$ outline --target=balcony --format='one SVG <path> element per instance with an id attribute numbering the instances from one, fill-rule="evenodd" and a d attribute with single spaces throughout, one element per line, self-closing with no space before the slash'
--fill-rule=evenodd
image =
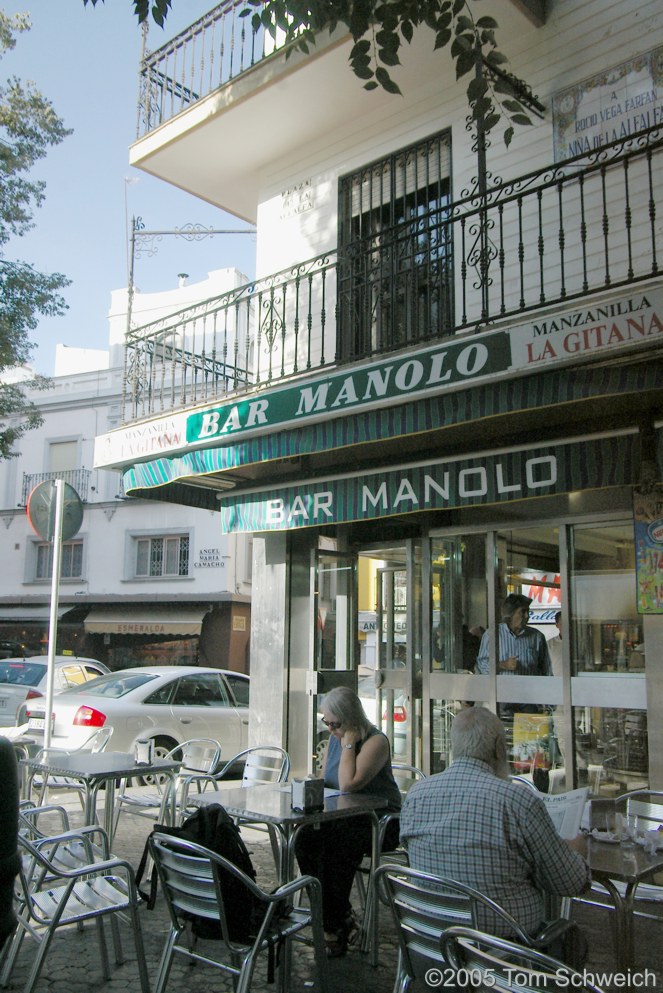
<path id="1" fill-rule="evenodd" d="M 255 34 L 251 28 L 251 17 L 241 17 L 239 13 L 248 6 L 243 0 L 225 0 L 170 41 L 145 57 L 141 63 L 137 131 L 137 138 L 142 137 L 221 87 L 227 84 L 263 60 L 279 51 L 284 46 L 260 28 Z"/>
<path id="2" fill-rule="evenodd" d="M 23 474 L 21 505 L 25 506 L 32 490 L 40 483 L 51 480 L 61 479 L 75 490 L 82 501 L 87 502 L 91 474 L 91 470 L 83 469 L 67 470 L 36 474 Z"/>
<path id="3" fill-rule="evenodd" d="M 507 319 L 524 319 L 535 312 L 657 277 L 661 245 L 660 210 L 663 182 L 661 129 L 650 129 L 625 140 L 491 188 L 484 198 L 468 197 L 383 230 L 363 246 L 363 254 L 340 248 L 249 284 L 166 318 L 127 333 L 123 417 L 125 423 L 277 385 L 299 375 L 312 374 L 409 347 L 425 346 L 461 332 L 479 332 Z"/>

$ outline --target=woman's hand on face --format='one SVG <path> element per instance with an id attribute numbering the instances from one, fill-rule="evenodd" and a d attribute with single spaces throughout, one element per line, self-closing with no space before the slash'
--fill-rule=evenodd
<path id="1" fill-rule="evenodd" d="M 359 731 L 350 729 L 345 729 L 342 736 L 341 741 L 342 746 L 352 745 L 353 746 L 357 744 L 361 739 L 361 734 Z"/>

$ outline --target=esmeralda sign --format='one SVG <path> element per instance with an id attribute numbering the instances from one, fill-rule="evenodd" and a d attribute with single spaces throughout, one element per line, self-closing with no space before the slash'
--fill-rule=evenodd
<path id="1" fill-rule="evenodd" d="M 577 490 L 629 484 L 633 482 L 633 434 L 625 434 L 613 437 L 589 439 L 578 442 L 562 442 L 506 452 L 413 465 L 372 473 L 363 472 L 348 476 L 274 489 L 223 495 L 221 503 L 222 528 L 223 532 L 284 530 L 381 518 L 414 512 L 474 505 L 486 505 Z"/>

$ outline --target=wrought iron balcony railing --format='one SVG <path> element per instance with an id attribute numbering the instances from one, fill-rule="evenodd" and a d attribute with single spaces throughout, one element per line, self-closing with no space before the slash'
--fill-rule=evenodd
<path id="1" fill-rule="evenodd" d="M 76 491 L 83 502 L 87 502 L 91 474 L 91 470 L 83 469 L 66 470 L 35 474 L 23 474 L 21 505 L 26 505 L 29 496 L 33 489 L 39 484 L 46 481 L 60 479 L 69 484 Z"/>
<path id="2" fill-rule="evenodd" d="M 123 420 L 129 421 L 270 385 L 293 376 L 440 339 L 457 332 L 483 330 L 497 321 L 657 277 L 661 247 L 660 207 L 663 196 L 662 133 L 653 128 L 624 141 L 490 188 L 485 197 L 467 197 L 429 215 L 417 215 L 379 233 L 356 254 L 342 248 L 266 277 L 158 321 L 127 332 Z"/>
<path id="3" fill-rule="evenodd" d="M 240 12 L 248 6 L 245 0 L 225 0 L 159 49 L 146 55 L 141 62 L 138 112 L 137 139 L 148 133 L 283 47 L 283 40 L 272 36 L 261 28 L 254 34 L 250 17 L 240 17 Z M 261 12 L 259 5 L 251 8 L 252 12 Z"/>

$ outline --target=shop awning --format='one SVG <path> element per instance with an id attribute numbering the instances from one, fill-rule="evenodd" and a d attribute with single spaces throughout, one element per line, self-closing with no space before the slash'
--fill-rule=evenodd
<path id="1" fill-rule="evenodd" d="M 200 635 L 203 619 L 208 610 L 197 607 L 171 607 L 165 608 L 146 605 L 142 608 L 132 609 L 126 606 L 104 609 L 100 608 L 91 610 L 84 622 L 86 632 L 106 634 L 152 635 L 172 635 L 187 636 Z"/>
<path id="2" fill-rule="evenodd" d="M 31 604 L 33 605 L 0 606 L 0 621 L 14 622 L 18 623 L 23 622 L 48 622 L 50 617 L 50 604 Z M 57 615 L 58 619 L 72 609 L 71 605 L 57 607 Z"/>

